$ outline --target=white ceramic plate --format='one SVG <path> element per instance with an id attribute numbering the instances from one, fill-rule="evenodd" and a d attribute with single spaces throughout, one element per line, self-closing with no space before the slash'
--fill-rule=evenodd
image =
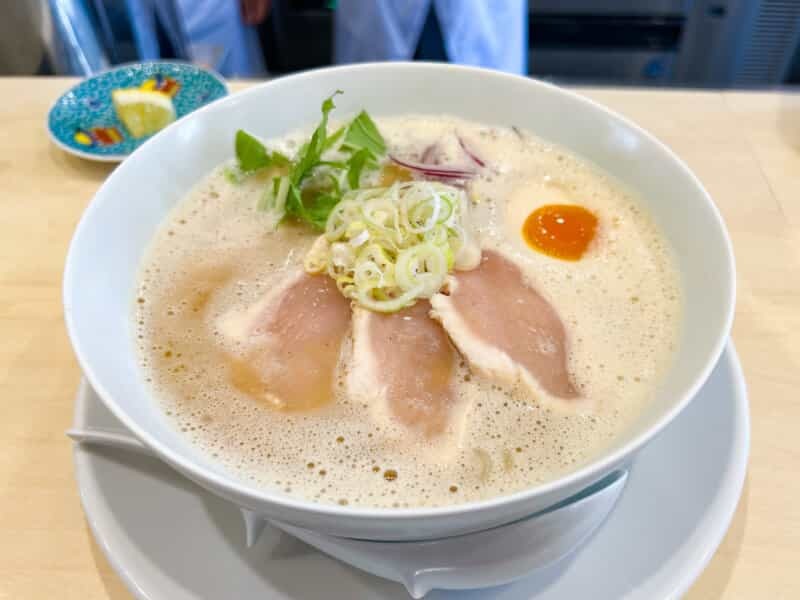
<path id="1" fill-rule="evenodd" d="M 111 99 L 111 90 L 143 87 L 161 91 L 170 94 L 178 119 L 203 106 L 227 95 L 227 85 L 219 74 L 192 64 L 173 61 L 149 61 L 122 65 L 83 80 L 64 93 L 53 105 L 48 114 L 47 127 L 52 141 L 63 150 L 85 159 L 107 162 L 120 162 L 151 137 L 132 138 L 118 117 Z"/>
<path id="2" fill-rule="evenodd" d="M 509 585 L 475 592 L 432 592 L 427 598 L 555 599 L 574 598 L 648 600 L 679 597 L 705 567 L 725 534 L 741 494 L 749 448 L 749 414 L 744 378 L 733 347 L 729 346 L 699 395 L 663 433 L 639 454 L 620 502 L 601 529 L 569 559 Z M 238 509 L 183 478 L 158 460 L 123 450 L 75 445 L 76 474 L 84 509 L 96 540 L 135 597 L 148 600 L 253 599 L 409 598 L 402 586 L 353 569 L 270 527 L 251 550 L 244 548 L 244 528 Z M 76 404 L 75 427 L 120 428 L 119 424 L 88 386 L 83 385 Z"/>

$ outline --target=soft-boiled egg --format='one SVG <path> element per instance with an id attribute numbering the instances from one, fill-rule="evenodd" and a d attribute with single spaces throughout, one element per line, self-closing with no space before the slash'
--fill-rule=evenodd
<path id="1" fill-rule="evenodd" d="M 564 260 L 576 261 L 581 258 L 595 237 L 598 221 L 596 215 L 584 207 L 576 203 L 565 186 L 551 181 L 530 182 L 516 189 L 510 196 L 507 207 L 506 223 L 509 239 L 519 240 L 527 247 L 552 257 Z"/>

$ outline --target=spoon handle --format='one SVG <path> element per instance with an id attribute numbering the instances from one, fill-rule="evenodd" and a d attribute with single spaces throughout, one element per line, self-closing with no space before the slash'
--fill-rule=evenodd
<path id="1" fill-rule="evenodd" d="M 92 444 L 116 447 L 133 451 L 152 456 L 152 452 L 143 444 L 139 440 L 128 434 L 120 431 L 89 428 L 90 429 L 79 429 L 73 428 L 66 431 L 66 435 L 74 441 L 84 444 Z"/>

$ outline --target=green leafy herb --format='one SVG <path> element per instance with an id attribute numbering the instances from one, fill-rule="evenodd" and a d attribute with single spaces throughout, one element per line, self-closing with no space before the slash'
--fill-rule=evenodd
<path id="1" fill-rule="evenodd" d="M 341 199 L 341 194 L 336 194 L 334 190 L 326 191 L 316 191 L 312 193 L 306 193 L 300 192 L 298 186 L 291 186 L 286 199 L 285 214 L 293 216 L 319 230 L 324 230 L 329 215 L 333 208 Z"/>
<path id="2" fill-rule="evenodd" d="M 341 188 L 338 177 L 332 173 L 328 173 L 329 179 L 331 182 L 331 186 L 333 190 L 335 195 L 340 197 L 342 194 Z"/>
<path id="3" fill-rule="evenodd" d="M 347 127 L 343 125 L 337 129 L 334 133 L 327 137 L 323 150 L 324 151 L 329 149 L 335 145 L 335 144 L 342 136 L 346 132 Z"/>
<path id="4" fill-rule="evenodd" d="M 272 184 L 267 186 L 257 205 L 257 210 L 272 212 L 276 225 L 285 215 L 285 207 L 290 186 L 289 180 L 287 176 L 273 177 Z"/>
<path id="5" fill-rule="evenodd" d="M 328 217 L 335 206 L 341 199 L 341 195 L 337 195 L 332 193 L 324 193 L 315 197 L 311 204 L 306 209 L 307 217 L 310 223 L 316 228 L 320 230 L 324 230 Z"/>
<path id="6" fill-rule="evenodd" d="M 321 156 L 325 148 L 327 137 L 327 129 L 328 115 L 335 107 L 333 99 L 336 95 L 343 93 L 340 89 L 322 102 L 322 118 L 320 123 L 314 131 L 309 142 L 303 145 L 299 151 L 298 156 L 294 165 L 290 172 L 290 181 L 295 185 L 301 183 L 303 179 L 311 173 L 312 169 L 318 165 L 321 161 Z"/>
<path id="7" fill-rule="evenodd" d="M 288 194 L 286 199 L 285 208 L 286 214 L 292 215 L 303 220 L 308 221 L 304 204 L 299 187 L 295 186 L 290 183 Z"/>
<path id="8" fill-rule="evenodd" d="M 386 145 L 377 127 L 366 111 L 362 110 L 350 124 L 347 129 L 343 145 L 348 149 L 355 151 L 363 149 L 368 149 L 375 160 L 386 152 Z"/>
<path id="9" fill-rule="evenodd" d="M 242 180 L 243 174 L 237 166 L 230 165 L 223 168 L 223 175 L 226 180 L 231 184 L 236 185 L 240 184 Z"/>
<path id="10" fill-rule="evenodd" d="M 293 162 L 277 152 L 270 153 L 259 140 L 240 130 L 236 137 L 236 153 L 238 161 L 238 171 L 244 174 L 271 166 L 288 167 L 286 176 L 274 178 L 268 186 L 258 204 L 258 209 L 272 212 L 276 223 L 287 216 L 293 217 L 320 230 L 324 229 L 330 213 L 348 189 L 358 189 L 364 168 L 376 168 L 378 159 L 386 153 L 386 145 L 375 124 L 366 112 L 362 111 L 348 124 L 327 135 L 329 113 L 335 108 L 334 99 L 342 91 L 338 90 L 323 101 L 321 108 L 322 118 L 309 140 L 302 145 Z M 340 151 L 349 157 L 345 160 L 323 160 L 323 154 L 341 141 Z M 321 173 L 322 177 L 311 177 L 317 168 L 325 169 Z"/>
<path id="11" fill-rule="evenodd" d="M 276 201 L 282 177 L 273 177 L 271 184 L 267 186 L 257 204 L 257 210 L 263 211 L 274 210 Z"/>
<path id="12" fill-rule="evenodd" d="M 327 166 L 339 170 L 347 168 L 348 164 L 347 162 L 339 161 L 320 161 L 317 166 Z"/>
<path id="13" fill-rule="evenodd" d="M 235 139 L 235 151 L 239 168 L 243 173 L 250 173 L 271 166 L 287 166 L 291 163 L 288 158 L 282 154 L 276 151 L 268 152 L 265 146 L 256 138 L 242 130 L 238 130 Z"/>
<path id="14" fill-rule="evenodd" d="M 361 148 L 352 155 L 347 164 L 348 170 L 347 176 L 349 185 L 351 189 L 356 189 L 359 187 L 360 183 L 361 174 L 368 160 L 372 158 L 371 152 L 366 148 Z"/>
<path id="15" fill-rule="evenodd" d="M 288 167 L 292 164 L 290 160 L 283 154 L 277 151 L 273 151 L 270 156 L 272 164 L 272 166 L 281 167 Z"/>
<path id="16" fill-rule="evenodd" d="M 335 204 L 341 199 L 341 193 L 336 194 L 321 192 L 307 202 L 301 190 L 302 183 L 312 172 L 316 167 L 325 166 L 332 168 L 344 168 L 344 164 L 322 160 L 322 155 L 327 147 L 330 139 L 327 135 L 328 116 L 335 106 L 333 99 L 342 91 L 338 90 L 322 103 L 322 119 L 308 142 L 301 147 L 296 160 L 289 173 L 290 187 L 286 203 L 286 213 L 308 223 L 318 229 L 324 228 L 327 217 Z M 343 135 L 337 131 L 334 135 Z"/>

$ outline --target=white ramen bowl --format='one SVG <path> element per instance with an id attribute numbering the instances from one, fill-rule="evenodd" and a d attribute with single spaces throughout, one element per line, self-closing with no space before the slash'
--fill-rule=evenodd
<path id="1" fill-rule="evenodd" d="M 203 487 L 269 519 L 337 536 L 382 540 L 429 539 L 481 530 L 522 518 L 565 499 L 627 463 L 688 404 L 715 365 L 729 334 L 734 310 L 735 274 L 731 244 L 719 213 L 697 178 L 667 147 L 629 121 L 576 94 L 542 82 L 476 68 L 424 63 L 378 63 L 323 69 L 271 81 L 213 103 L 179 120 L 139 148 L 110 175 L 85 211 L 69 248 L 64 277 L 65 322 L 80 364 L 88 380 L 114 415 L 160 458 Z M 131 315 L 139 264 L 145 249 L 168 211 L 215 166 L 232 157 L 234 132 L 241 127 L 265 137 L 281 136 L 290 130 L 318 122 L 320 101 L 338 88 L 346 92 L 337 98 L 337 116 L 366 108 L 375 116 L 409 113 L 449 114 L 489 124 L 520 127 L 565 147 L 601 167 L 635 189 L 675 250 L 684 288 L 685 307 L 679 351 L 656 396 L 635 424 L 592 462 L 554 481 L 491 499 L 439 508 L 381 509 L 318 504 L 276 491 L 261 489 L 238 480 L 193 447 L 164 416 L 143 377 L 137 358 Z"/>

